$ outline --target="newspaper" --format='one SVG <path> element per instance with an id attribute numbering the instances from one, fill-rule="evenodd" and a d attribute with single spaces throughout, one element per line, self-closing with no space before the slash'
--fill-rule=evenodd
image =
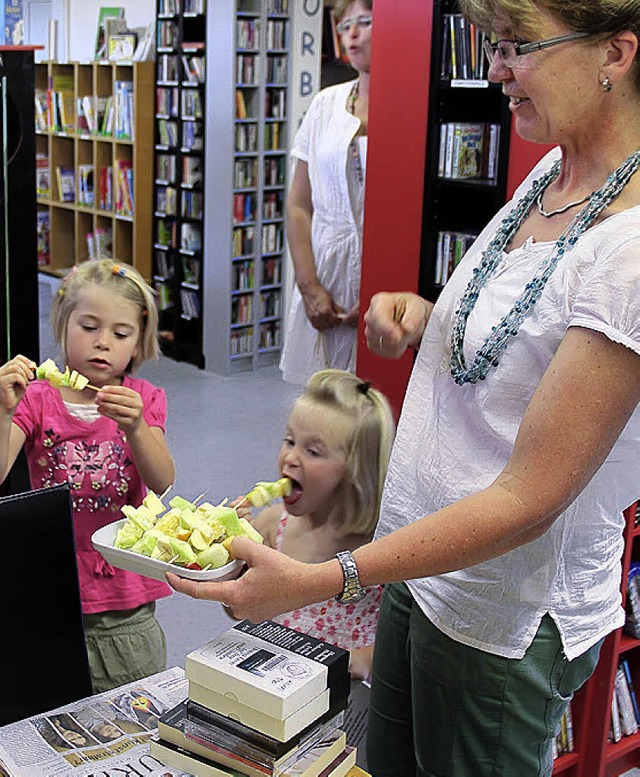
<path id="1" fill-rule="evenodd" d="M 176 667 L 121 687 L 0 728 L 0 776 L 5 777 L 57 777 L 64 775 L 79 777 L 173 777 L 186 774 L 166 767 L 149 754 L 149 740 L 157 733 L 157 717 L 188 697 L 188 684 L 182 668 Z"/>

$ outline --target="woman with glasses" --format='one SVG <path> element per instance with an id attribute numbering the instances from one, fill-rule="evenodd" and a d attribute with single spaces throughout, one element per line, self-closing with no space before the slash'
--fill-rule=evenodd
<path id="1" fill-rule="evenodd" d="M 295 280 L 280 366 L 286 381 L 303 384 L 317 371 L 326 367 L 354 370 L 355 364 L 356 336 L 360 279 L 367 141 L 367 127 L 372 17 L 372 0 L 339 0 L 333 8 L 341 44 L 358 76 L 355 80 L 324 89 L 314 98 L 294 139 L 292 155 L 297 160 L 287 204 L 287 235 L 295 272 Z"/>
<path id="2" fill-rule="evenodd" d="M 469 249 L 434 305 L 411 293 L 381 293 L 374 297 L 365 316 L 368 345 L 384 357 L 395 358 L 411 347 L 418 350 L 387 474 L 376 539 L 353 552 L 353 564 L 343 568 L 338 561 L 312 566 L 294 564 L 248 542 L 234 541 L 233 552 L 248 561 L 249 571 L 238 581 L 209 587 L 180 582 L 180 590 L 229 602 L 237 616 L 258 619 L 345 591 L 387 582 L 376 639 L 368 736 L 368 766 L 374 777 L 534 777 L 551 775 L 553 738 L 570 698 L 593 672 L 604 637 L 625 622 L 620 593 L 624 522 L 620 512 L 638 498 L 640 487 L 640 325 L 640 0 L 460 0 L 461 11 L 491 35 L 489 79 L 502 85 L 518 133 L 527 140 L 554 145 Z"/>

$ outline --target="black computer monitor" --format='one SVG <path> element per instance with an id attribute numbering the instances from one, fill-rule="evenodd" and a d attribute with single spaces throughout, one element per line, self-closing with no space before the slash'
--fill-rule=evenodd
<path id="1" fill-rule="evenodd" d="M 91 694 L 92 690 L 83 628 L 69 489 L 64 485 L 0 498 L 0 660 L 0 726 L 55 708 Z"/>

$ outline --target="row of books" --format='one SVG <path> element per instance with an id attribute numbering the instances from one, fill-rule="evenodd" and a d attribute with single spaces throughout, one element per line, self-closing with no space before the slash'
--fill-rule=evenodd
<path id="1" fill-rule="evenodd" d="M 444 79 L 461 80 L 486 80 L 488 71 L 488 63 L 483 53 L 483 44 L 488 36 L 462 15 L 454 12 L 443 15 L 443 27 L 442 50 L 440 77 Z"/>
<path id="2" fill-rule="evenodd" d="M 282 334 L 281 323 L 279 320 L 260 325 L 259 349 L 263 349 L 278 348 L 282 346 Z"/>
<path id="3" fill-rule="evenodd" d="M 278 20 L 268 19 L 266 25 L 266 45 L 267 51 L 278 50 L 286 50 L 288 47 L 288 24 L 286 20 Z"/>
<path id="4" fill-rule="evenodd" d="M 253 353 L 253 327 L 251 326 L 246 328 L 231 330 L 229 338 L 229 354 L 231 357 L 249 354 Z"/>
<path id="5" fill-rule="evenodd" d="M 240 257 L 252 254 L 255 249 L 255 230 L 253 226 L 247 226 L 245 227 L 237 227 L 233 229 L 232 236 L 232 247 L 233 257 Z"/>
<path id="6" fill-rule="evenodd" d="M 272 291 L 260 294 L 260 317 L 263 318 L 276 317 L 281 315 L 282 302 L 281 293 L 280 291 Z"/>
<path id="7" fill-rule="evenodd" d="M 197 293 L 194 291 L 183 288 L 180 291 L 180 295 L 182 310 L 182 317 L 189 319 L 197 319 L 200 315 L 200 302 Z"/>
<path id="8" fill-rule="evenodd" d="M 626 600 L 625 605 L 626 613 L 626 617 L 624 629 L 626 633 L 635 638 L 640 640 L 640 562 L 636 561 L 631 561 L 629 567 Z"/>
<path id="9" fill-rule="evenodd" d="M 236 81 L 238 84 L 251 85 L 258 85 L 260 81 L 259 58 L 258 54 L 238 54 L 236 57 Z"/>
<path id="10" fill-rule="evenodd" d="M 186 14 L 204 14 L 205 0 L 159 0 L 158 11 L 159 16 L 176 15 L 182 12 Z"/>
<path id="11" fill-rule="evenodd" d="M 176 179 L 176 156 L 172 154 L 156 154 L 156 178 L 157 182 L 162 182 L 175 183 Z"/>
<path id="12" fill-rule="evenodd" d="M 253 298 L 251 294 L 242 294 L 244 295 L 233 296 L 231 299 L 231 324 L 234 325 L 251 323 L 253 318 Z"/>
<path id="13" fill-rule="evenodd" d="M 183 218 L 196 219 L 201 219 L 203 216 L 203 206 L 204 200 L 202 191 L 182 191 L 181 196 L 181 215 Z"/>
<path id="14" fill-rule="evenodd" d="M 189 683 L 188 699 L 161 716 L 158 722 L 159 741 L 150 743 L 151 754 L 167 765 L 201 775 L 228 775 L 230 771 L 251 777 L 321 777 L 343 777 L 356 762 L 356 750 L 346 744 L 346 736 L 341 729 L 349 694 L 348 652 L 270 621 L 256 624 L 242 620 L 238 625 L 186 656 L 185 673 Z M 246 338 L 253 329 L 249 327 L 243 331 Z"/>
<path id="15" fill-rule="evenodd" d="M 239 223 L 255 221 L 256 209 L 256 195 L 249 193 L 235 193 L 233 201 L 233 219 L 234 223 Z"/>
<path id="16" fill-rule="evenodd" d="M 236 23 L 236 45 L 238 49 L 256 49 L 260 48 L 260 25 L 259 20 L 239 18 Z"/>
<path id="17" fill-rule="evenodd" d="M 272 55 L 267 58 L 267 84 L 279 84 L 286 85 L 288 78 L 288 57 L 283 55 Z"/>
<path id="18" fill-rule="evenodd" d="M 265 95 L 265 117 L 282 119 L 286 117 L 286 90 L 283 88 L 276 87 L 272 88 L 267 88 Z"/>
<path id="19" fill-rule="evenodd" d="M 264 186 L 280 186 L 284 185 L 285 179 L 285 169 L 286 161 L 283 156 L 264 159 Z"/>
<path id="20" fill-rule="evenodd" d="M 261 250 L 263 254 L 279 252 L 283 250 L 283 229 L 281 224 L 269 223 L 271 224 L 263 224 L 261 234 Z"/>
<path id="21" fill-rule="evenodd" d="M 275 122 L 265 124 L 264 131 L 264 147 L 265 151 L 281 150 L 283 146 L 286 126 L 284 122 L 275 121 Z"/>
<path id="22" fill-rule="evenodd" d="M 173 54 L 160 54 L 157 59 L 157 78 L 158 82 L 166 84 L 176 83 L 181 80 L 186 84 L 195 84 L 204 82 L 205 74 L 205 56 L 192 56 Z M 182 72 L 180 69 L 180 64 L 182 64 Z"/>
<path id="23" fill-rule="evenodd" d="M 87 246 L 87 252 L 89 260 L 97 260 L 113 258 L 113 237 L 111 228 L 97 228 L 92 232 L 87 233 L 85 237 Z"/>
<path id="24" fill-rule="evenodd" d="M 175 48 L 178 44 L 179 36 L 177 23 L 172 20 L 167 20 L 165 21 L 158 21 L 157 28 L 157 33 L 156 44 L 158 50 Z"/>
<path id="25" fill-rule="evenodd" d="M 177 117 L 179 114 L 179 92 L 177 88 L 158 87 L 156 90 L 156 115 L 163 117 Z"/>
<path id="26" fill-rule="evenodd" d="M 114 161 L 113 169 L 113 173 L 115 181 L 115 199 L 114 204 L 116 213 L 125 216 L 132 217 L 134 212 L 134 178 L 133 163 L 131 159 L 123 159 Z"/>
<path id="27" fill-rule="evenodd" d="M 500 128 L 499 124 L 458 122 L 447 122 L 440 125 L 438 168 L 438 176 L 447 179 L 482 179 L 493 180 L 497 177 Z"/>
<path id="28" fill-rule="evenodd" d="M 252 158 L 234 160 L 234 189 L 241 189 L 257 187 L 257 160 Z"/>
<path id="29" fill-rule="evenodd" d="M 257 124 L 236 124 L 235 141 L 235 148 L 236 152 L 253 152 L 257 151 L 257 140 L 258 136 L 257 129 Z"/>
<path id="30" fill-rule="evenodd" d="M 265 192 L 263 195 L 263 219 L 278 219 L 283 217 L 284 210 L 283 197 L 281 192 Z"/>
<path id="31" fill-rule="evenodd" d="M 203 113 L 202 100 L 200 92 L 193 89 L 187 90 L 181 92 L 181 114 L 182 118 L 199 119 L 203 118 Z"/>
<path id="32" fill-rule="evenodd" d="M 618 742 L 624 736 L 630 736 L 639 732 L 640 715 L 630 668 L 627 659 L 622 658 L 616 670 L 611 706 L 611 741 Z"/>
<path id="33" fill-rule="evenodd" d="M 571 704 L 569 704 L 561 719 L 559 729 L 553 741 L 553 755 L 554 759 L 561 756 L 574 751 L 575 747 L 574 743 L 573 722 Z"/>
<path id="34" fill-rule="evenodd" d="M 254 264 L 253 260 L 244 260 L 232 263 L 232 291 L 246 291 L 254 288 Z"/>
<path id="35" fill-rule="evenodd" d="M 438 234 L 436 254 L 436 261 L 434 275 L 434 283 L 438 285 L 444 285 L 449 279 L 451 274 L 478 235 L 452 231 L 440 231 Z"/>

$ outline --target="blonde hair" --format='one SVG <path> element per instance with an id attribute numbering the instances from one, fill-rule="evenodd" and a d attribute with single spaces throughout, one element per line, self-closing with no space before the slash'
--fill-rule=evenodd
<path id="1" fill-rule="evenodd" d="M 383 487 L 386 475 L 395 429 L 393 417 L 388 401 L 382 393 L 350 372 L 336 369 L 327 369 L 316 373 L 309 379 L 304 392 L 294 403 L 295 408 L 309 408 L 333 411 L 346 422 L 340 428 L 344 432 L 346 471 L 341 486 L 342 503 L 340 509 L 343 516 L 342 527 L 345 534 L 370 535 L 374 530 L 377 523 Z"/>
<path id="2" fill-rule="evenodd" d="M 63 281 L 55 298 L 51 310 L 51 322 L 55 340 L 60 345 L 63 357 L 66 363 L 66 335 L 69 318 L 78 303 L 81 294 L 91 285 L 109 289 L 139 307 L 141 324 L 139 341 L 137 351 L 124 372 L 135 372 L 144 361 L 157 358 L 159 353 L 158 336 L 158 315 L 153 291 L 136 269 L 130 265 L 107 259 L 93 261 L 88 261 L 74 266 Z"/>
<path id="3" fill-rule="evenodd" d="M 335 0 L 333 7 L 333 12 L 335 17 L 338 22 L 342 20 L 347 9 L 356 0 Z M 373 0 L 360 0 L 361 4 L 371 12 L 373 8 Z"/>

